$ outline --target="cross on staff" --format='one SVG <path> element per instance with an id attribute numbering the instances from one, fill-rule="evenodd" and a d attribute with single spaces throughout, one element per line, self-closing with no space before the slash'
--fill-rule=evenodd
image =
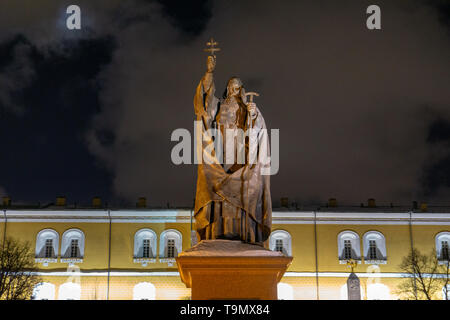
<path id="1" fill-rule="evenodd" d="M 351 268 L 351 269 L 352 274 L 355 267 L 356 269 L 357 263 L 354 259 L 349 259 L 349 261 L 348 259 L 346 263 L 347 265 L 347 266 Z"/>
<path id="2" fill-rule="evenodd" d="M 218 45 L 218 41 L 217 43 L 211 36 L 211 39 L 206 44 L 208 48 L 205 48 L 204 51 L 209 52 L 210 52 L 211 55 L 215 56 L 215 52 L 219 51 L 222 49 L 215 47 Z"/>
<path id="3" fill-rule="evenodd" d="M 259 94 L 255 92 L 248 92 L 244 95 L 250 97 L 249 101 L 250 99 L 249 103 L 253 103 L 253 97 L 255 96 L 259 96 Z M 248 125 L 250 129 L 252 126 L 252 122 L 250 118 L 250 115 L 248 118 Z"/>

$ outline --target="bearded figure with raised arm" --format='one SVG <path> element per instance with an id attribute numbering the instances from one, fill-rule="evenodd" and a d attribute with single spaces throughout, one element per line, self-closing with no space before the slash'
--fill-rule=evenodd
<path id="1" fill-rule="evenodd" d="M 198 173 L 194 215 L 195 219 L 195 227 L 198 240 L 210 240 L 219 239 L 238 240 L 267 247 L 267 240 L 271 232 L 272 212 L 270 189 L 270 163 L 268 140 L 265 122 L 260 110 L 252 100 L 248 102 L 242 81 L 236 77 L 231 78 L 221 99 L 215 96 L 214 72 L 216 64 L 216 55 L 208 55 L 207 60 L 207 70 L 197 87 L 194 99 L 194 108 L 198 123 L 202 128 L 203 139 L 201 136 L 195 152 L 201 155 L 203 161 L 198 161 Z M 216 136 L 210 133 L 217 132 Z"/>

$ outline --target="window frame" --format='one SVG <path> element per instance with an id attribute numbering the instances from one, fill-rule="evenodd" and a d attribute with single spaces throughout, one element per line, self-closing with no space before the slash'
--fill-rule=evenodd
<path id="1" fill-rule="evenodd" d="M 181 254 L 182 250 L 182 236 L 181 232 L 175 229 L 167 229 L 161 233 L 160 238 L 159 258 L 159 262 L 165 263 L 167 262 L 169 266 L 172 266 L 175 261 L 175 256 L 176 258 L 180 252 Z M 166 253 L 167 241 L 170 237 L 171 238 L 175 240 L 175 247 L 176 251 L 174 255 L 174 258 L 169 258 Z"/>
<path id="2" fill-rule="evenodd" d="M 344 259 L 344 250 L 345 246 L 344 244 L 344 240 L 350 240 L 351 246 L 356 256 L 351 258 L 354 260 L 359 264 L 361 263 L 361 257 L 360 240 L 359 236 L 356 232 L 349 230 L 345 230 L 341 232 L 340 232 L 337 237 L 338 245 L 338 259 L 340 264 L 346 264 L 349 259 Z"/>
<path id="3" fill-rule="evenodd" d="M 48 266 L 48 263 L 56 263 L 58 258 L 59 248 L 59 233 L 52 229 L 47 228 L 39 231 L 36 237 L 35 254 L 35 262 L 39 263 L 43 263 L 44 266 Z M 53 253 L 53 257 L 46 257 L 46 241 L 49 239 L 53 240 L 52 241 Z"/>
<path id="4" fill-rule="evenodd" d="M 384 234 L 378 231 L 374 230 L 370 230 L 363 235 L 363 246 L 364 260 L 365 264 L 387 264 L 387 259 L 386 240 Z M 380 254 L 376 259 L 371 259 L 369 255 L 370 253 L 370 241 L 375 241 L 376 245 L 377 255 Z"/>
<path id="5" fill-rule="evenodd" d="M 135 232 L 134 237 L 133 263 L 140 263 L 144 268 L 149 263 L 155 263 L 157 255 L 157 236 L 155 232 L 151 229 L 147 228 L 142 228 Z M 143 244 L 146 239 L 150 239 L 150 257 L 143 257 Z"/>
<path id="6" fill-rule="evenodd" d="M 446 264 L 449 260 L 441 258 L 442 243 L 443 241 L 447 241 L 448 245 L 450 246 L 450 232 L 446 231 L 442 231 L 444 232 L 439 232 L 435 237 L 435 242 L 436 256 L 438 260 L 439 264 Z M 449 248 L 449 257 L 450 255 L 450 247 Z"/>
<path id="7" fill-rule="evenodd" d="M 283 242 L 283 253 L 288 256 L 292 256 L 292 237 L 291 235 L 288 231 L 280 229 L 279 230 L 275 230 L 270 234 L 269 241 L 269 249 L 273 251 L 277 250 L 276 249 L 276 241 L 278 240 L 282 240 Z"/>
<path id="8" fill-rule="evenodd" d="M 61 251 L 61 259 L 60 259 L 62 263 L 82 263 L 85 255 L 85 236 L 83 231 L 77 228 L 72 228 L 65 231 L 62 236 Z M 78 244 L 79 256 L 77 257 L 71 257 L 72 245 L 72 240 L 78 240 Z"/>
<path id="9" fill-rule="evenodd" d="M 54 257 L 55 247 L 54 249 L 53 239 L 51 238 L 47 238 L 45 239 L 44 250 L 44 258 L 52 258 Z"/>

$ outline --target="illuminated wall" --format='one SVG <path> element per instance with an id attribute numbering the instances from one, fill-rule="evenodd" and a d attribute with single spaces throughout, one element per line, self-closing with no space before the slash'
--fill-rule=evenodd
<path id="1" fill-rule="evenodd" d="M 161 238 L 168 229 L 170 234 L 180 233 L 181 237 L 180 245 L 182 250 L 191 247 L 191 210 L 82 210 L 56 209 L 52 210 L 6 210 L 6 235 L 30 242 L 34 250 L 39 232 L 45 229 L 54 230 L 59 236 L 59 248 L 56 259 L 40 258 L 39 262 L 40 274 L 44 283 L 36 293 L 37 298 L 56 299 L 190 299 L 190 292 L 180 280 L 174 259 L 160 256 L 166 252 L 160 246 L 168 241 Z M 411 248 L 411 238 L 415 247 L 425 253 L 435 249 L 435 238 L 437 234 L 450 231 L 450 213 L 436 213 L 384 212 L 375 209 L 371 212 L 274 211 L 272 233 L 290 234 L 290 248 L 294 259 L 279 287 L 279 299 L 346 299 L 346 282 L 350 269 L 339 259 L 338 236 L 345 230 L 357 235 L 360 248 L 360 260 L 355 270 L 360 279 L 363 299 L 396 299 L 395 290 L 402 277 L 399 264 Z M 84 256 L 74 259 L 60 256 L 64 233 L 72 229 L 80 230 L 84 236 Z M 364 242 L 364 235 L 372 231 L 382 234 L 385 244 L 385 260 L 369 263 L 365 257 L 368 241 Z M 144 250 L 135 248 L 135 234 L 142 229 L 150 229 L 155 236 L 156 248 L 152 248 L 153 255 L 146 258 L 136 257 L 134 253 Z M 0 221 L 0 236 L 4 237 L 5 221 L 4 217 Z"/>

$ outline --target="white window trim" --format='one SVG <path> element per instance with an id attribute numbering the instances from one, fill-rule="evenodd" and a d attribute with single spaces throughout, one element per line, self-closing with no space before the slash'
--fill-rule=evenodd
<path id="1" fill-rule="evenodd" d="M 381 259 L 373 260 L 366 260 L 365 258 L 364 263 L 364 264 L 373 265 L 387 264 L 387 260 L 379 260 Z"/>
<path id="2" fill-rule="evenodd" d="M 36 238 L 35 257 L 35 262 L 39 263 L 43 263 L 44 266 L 46 266 L 50 263 L 56 263 L 57 261 L 59 245 L 59 233 L 52 229 L 43 229 L 38 233 Z M 41 257 L 39 256 L 45 245 L 47 239 L 53 239 L 52 244 L 54 252 L 54 256 L 50 258 Z"/>
<path id="3" fill-rule="evenodd" d="M 174 258 L 160 258 L 159 261 L 161 263 L 168 263 L 166 264 L 170 267 L 172 266 L 176 263 L 176 259 Z"/>
<path id="4" fill-rule="evenodd" d="M 448 241 L 448 242 L 450 246 L 450 232 L 446 231 L 438 233 L 435 237 L 435 241 L 436 255 L 439 261 L 439 264 L 445 264 L 446 262 L 446 260 L 440 259 L 440 253 L 442 248 L 441 243 L 441 241 Z"/>
<path id="5" fill-rule="evenodd" d="M 172 263 L 176 260 L 173 258 L 169 258 L 165 256 L 165 248 L 167 243 L 167 239 L 170 238 L 174 238 L 175 240 L 176 256 L 178 256 L 178 254 L 182 252 L 182 235 L 178 230 L 174 229 L 170 229 L 163 231 L 160 236 L 160 243 L 159 258 L 160 256 L 159 262 L 166 263 Z"/>
<path id="6" fill-rule="evenodd" d="M 84 258 L 85 241 L 85 237 L 84 232 L 79 229 L 73 228 L 65 231 L 62 236 L 61 251 L 61 257 L 60 261 L 63 263 L 82 263 Z M 70 246 L 72 239 L 78 239 L 78 245 L 80 253 L 80 257 L 74 258 L 69 257 L 65 256 L 65 254 Z"/>
<path id="7" fill-rule="evenodd" d="M 360 241 L 359 235 L 355 232 L 350 230 L 346 230 L 339 233 L 337 238 L 338 242 L 338 257 L 340 264 L 344 264 L 348 261 L 345 259 L 341 259 L 344 247 L 344 240 L 349 240 L 351 241 L 352 249 L 355 251 L 356 255 L 355 259 L 358 264 L 362 263 L 361 262 L 361 258 Z"/>
<path id="8" fill-rule="evenodd" d="M 275 250 L 276 246 L 276 240 L 280 239 L 281 240 L 283 241 L 283 248 L 287 255 L 291 257 L 292 255 L 292 238 L 289 232 L 288 232 L 284 230 L 276 230 L 271 233 L 271 234 L 269 238 L 269 249 L 273 251 Z"/>
<path id="9" fill-rule="evenodd" d="M 74 265 L 80 263 L 82 263 L 84 259 L 82 258 L 61 258 L 60 261 L 62 263 L 68 263 L 70 265 Z"/>
<path id="10" fill-rule="evenodd" d="M 369 231 L 364 234 L 363 238 L 363 242 L 364 256 L 365 264 L 387 264 L 386 241 L 384 236 L 381 232 L 375 231 Z M 375 260 L 368 259 L 369 251 L 370 244 L 369 243 L 370 240 L 375 240 L 377 248 L 380 252 L 382 254 L 382 258 L 378 259 L 373 259 Z"/>
<path id="11" fill-rule="evenodd" d="M 141 264 L 144 268 L 145 267 L 149 264 L 157 263 L 156 262 L 156 258 L 134 258 L 133 261 L 133 263 Z"/>

